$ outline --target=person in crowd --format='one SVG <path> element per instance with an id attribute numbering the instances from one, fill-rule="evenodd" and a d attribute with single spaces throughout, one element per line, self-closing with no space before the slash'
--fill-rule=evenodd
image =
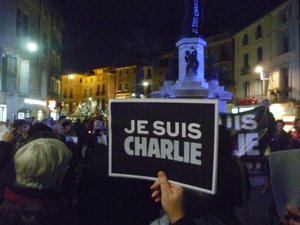
<path id="1" fill-rule="evenodd" d="M 53 118 L 51 117 L 46 118 L 42 119 L 41 123 L 46 125 L 50 128 L 52 129 L 53 125 Z"/>
<path id="2" fill-rule="evenodd" d="M 76 220 L 73 220 L 73 215 L 65 200 L 57 193 L 60 187 L 72 156 L 71 152 L 64 143 L 57 139 L 51 138 L 39 138 L 25 144 L 18 150 L 14 156 L 16 179 L 13 185 L 7 186 L 4 191 L 4 200 L 0 206 L 0 221 L 7 221 L 6 225 L 14 224 L 8 222 L 14 219 L 17 220 L 23 218 L 18 212 L 23 210 L 25 214 L 27 206 L 40 208 L 37 214 L 32 213 L 32 217 L 37 216 L 39 224 L 48 224 L 44 221 L 56 221 L 56 223 L 47 223 L 50 224 L 76 224 Z M 41 215 L 41 217 L 36 215 Z"/>
<path id="3" fill-rule="evenodd" d="M 81 150 L 83 147 L 86 135 L 85 128 L 83 124 L 83 122 L 82 124 L 80 120 L 78 117 L 72 127 L 72 129 L 73 129 L 75 133 L 78 138 L 78 140 L 77 144 L 79 149 Z M 81 151 L 80 154 L 81 156 Z"/>
<path id="4" fill-rule="evenodd" d="M 218 142 L 219 149 L 218 160 L 217 191 L 215 195 L 211 195 L 187 189 L 185 189 L 184 202 L 183 207 L 186 215 L 196 221 L 201 221 L 201 224 L 208 220 L 213 221 L 217 221 L 216 224 L 235 225 L 240 225 L 241 223 L 235 213 L 236 206 L 243 206 L 249 197 L 250 183 L 246 167 L 233 156 L 233 142 L 228 129 L 221 124 L 219 127 L 219 144 Z"/>
<path id="5" fill-rule="evenodd" d="M 12 126 L 10 118 L 9 120 L 8 118 L 5 122 L 6 127 L 9 129 L 11 129 Z"/>
<path id="6" fill-rule="evenodd" d="M 218 158 L 217 192 L 215 195 L 199 194 L 198 192 L 187 190 L 185 195 L 186 201 L 185 209 L 189 216 L 196 219 L 199 218 L 204 218 L 210 215 L 226 225 L 240 225 L 241 223 L 235 213 L 235 207 L 244 205 L 244 200 L 248 199 L 249 195 L 249 186 L 250 184 L 248 175 L 245 166 L 236 159 L 233 155 L 233 151 L 234 147 L 232 138 L 228 129 L 224 125 L 219 125 L 218 147 L 219 145 Z M 243 179 L 242 173 L 246 173 Z M 243 186 L 243 181 L 247 185 Z"/>
<path id="7" fill-rule="evenodd" d="M 57 136 L 54 136 L 55 135 L 51 128 L 50 128 L 46 125 L 43 123 L 37 123 L 31 127 L 28 131 L 27 139 L 26 142 L 27 142 L 33 139 L 37 139 L 38 137 L 42 138 L 43 137 L 50 137 L 48 136 L 44 136 L 44 134 L 49 134 L 47 133 L 53 134 L 53 136 L 57 138 Z"/>
<path id="8" fill-rule="evenodd" d="M 67 119 L 65 115 L 61 115 L 63 116 L 60 116 L 56 122 L 52 127 L 53 131 L 54 131 L 59 134 L 61 129 L 62 129 L 62 123 L 66 121 Z"/>
<path id="9" fill-rule="evenodd" d="M 94 119 L 93 123 L 92 132 L 89 134 L 88 135 L 86 139 L 85 144 L 87 146 L 84 154 L 87 158 L 91 151 L 94 151 L 97 147 L 99 145 L 107 145 L 107 137 L 104 133 L 104 132 L 106 128 L 104 125 L 102 120 L 98 119 Z"/>
<path id="10" fill-rule="evenodd" d="M 63 181 L 60 190 L 59 190 L 61 195 L 65 197 L 70 203 L 75 204 L 74 201 L 77 191 L 78 185 L 76 180 L 80 178 L 82 172 L 82 168 L 77 169 L 79 163 L 77 158 L 75 157 L 78 155 L 73 154 L 72 149 L 72 142 L 71 144 L 65 141 L 65 139 L 61 139 L 61 136 L 57 135 L 53 130 L 46 125 L 42 123 L 37 123 L 31 127 L 28 133 L 28 138 L 26 141 L 26 143 L 39 138 L 55 138 L 60 140 L 63 141 L 72 153 L 72 157 L 70 161 L 68 170 L 67 170 Z"/>
<path id="11" fill-rule="evenodd" d="M 291 149 L 294 147 L 292 139 L 290 135 L 283 129 L 285 125 L 284 121 L 282 120 L 277 120 L 276 123 L 276 127 L 275 131 L 271 137 L 270 144 L 270 151 L 273 152 L 283 150 Z"/>
<path id="12" fill-rule="evenodd" d="M 261 151 L 261 152 L 265 154 L 265 152 L 270 147 L 272 143 L 271 142 L 273 136 L 274 138 L 274 133 L 276 129 L 276 122 L 273 114 L 269 110 L 271 103 L 269 99 L 265 99 L 259 104 L 262 106 L 266 108 L 267 124 L 267 130 L 265 142 L 260 144 L 262 149 L 265 151 Z M 265 177 L 264 175 L 264 180 L 263 189 L 261 190 L 261 194 L 264 194 L 268 192 L 270 188 L 270 178 L 268 174 L 268 173 L 267 171 Z M 264 156 L 264 160 L 260 163 L 262 163 L 261 167 L 265 168 L 268 171 L 268 165 L 269 165 L 267 156 Z"/>
<path id="13" fill-rule="evenodd" d="M 13 122 L 13 127 L 15 130 L 16 134 L 15 134 L 13 142 L 14 148 L 15 151 L 19 149 L 22 145 L 23 146 L 27 137 L 26 126 L 26 121 L 22 119 L 18 119 Z"/>
<path id="14" fill-rule="evenodd" d="M 274 136 L 274 133 L 276 129 L 276 121 L 274 116 L 272 112 L 271 113 L 269 109 L 271 104 L 271 103 L 269 99 L 264 99 L 260 104 L 260 106 L 265 107 L 266 111 L 267 123 L 267 130 L 266 134 L 267 138 L 266 139 L 265 138 L 266 142 L 261 144 L 261 149 L 262 147 L 264 151 L 261 152 L 263 152 L 269 147 L 271 138 Z"/>
<path id="15" fill-rule="evenodd" d="M 27 202 L 25 203 L 13 204 L 15 205 L 11 207 L 7 207 L 0 210 L 0 225 L 76 225 L 76 221 L 72 219 L 65 217 L 69 215 L 65 211 L 64 207 L 59 207 L 56 203 L 56 205 L 50 203 L 48 204 L 44 202 Z"/>
<path id="16" fill-rule="evenodd" d="M 152 182 L 136 179 L 109 177 L 108 172 L 108 148 L 105 144 L 97 143 L 93 145 L 93 150 L 90 151 L 88 157 L 86 157 L 86 165 L 79 185 L 78 200 L 78 209 L 80 224 L 83 225 L 89 224 L 98 225 L 114 225 L 118 224 L 129 225 L 149 225 L 149 223 L 157 217 L 159 208 L 153 203 L 146 190 L 148 190 L 151 183 Z"/>
<path id="17" fill-rule="evenodd" d="M 294 148 L 294 144 L 292 139 L 290 135 L 283 129 L 285 125 L 284 121 L 282 120 L 276 120 L 276 127 L 275 131 L 272 135 L 270 141 L 270 153 L 284 150 L 288 150 Z M 268 161 L 267 160 L 266 171 L 266 177 L 268 184 L 265 188 L 261 193 L 265 193 L 270 190 L 269 189 L 271 185 L 270 166 Z M 275 217 L 273 216 L 278 217 L 278 215 L 275 204 L 274 199 L 272 199 L 272 200 L 269 207 L 268 212 L 270 218 Z"/>
<path id="18" fill-rule="evenodd" d="M 57 123 L 53 128 L 53 130 L 59 137 L 70 149 L 76 158 L 78 157 L 78 153 L 79 151 L 77 148 L 77 144 L 72 137 L 76 135 L 72 129 L 72 124 L 70 121 L 66 120 L 65 120 L 61 123 Z"/>
<path id="19" fill-rule="evenodd" d="M 216 195 L 212 196 L 211 201 L 211 212 L 213 216 L 226 225 L 237 225 L 241 224 L 241 223 L 235 213 L 236 206 L 242 206 L 249 197 L 250 183 L 246 167 L 233 156 L 234 144 L 229 130 L 225 126 L 221 125 L 219 126 L 218 155 L 218 173 L 217 180 L 218 186 Z"/>
<path id="20" fill-rule="evenodd" d="M 162 207 L 169 219 L 171 225 L 195 225 L 192 219 L 186 216 L 184 210 L 184 203 L 183 205 L 184 199 L 184 189 L 179 185 L 169 182 L 166 174 L 162 171 L 158 172 L 158 177 L 154 184 L 150 187 L 152 191 L 151 197 L 153 198 L 155 202 L 161 202 Z"/>
<path id="21" fill-rule="evenodd" d="M 58 122 L 57 120 L 58 124 L 61 124 L 67 120 L 67 117 L 65 115 L 61 115 L 58 120 Z"/>
<path id="22" fill-rule="evenodd" d="M 76 148 L 78 141 L 78 137 L 73 129 L 72 124 L 73 123 L 69 120 L 67 120 L 62 123 L 63 131 L 62 136 L 64 136 L 65 141 L 69 143 L 73 143 Z"/>
<path id="23" fill-rule="evenodd" d="M 294 122 L 294 124 L 293 128 L 289 131 L 289 135 L 290 135 L 293 141 L 294 147 L 296 148 L 300 148 L 300 119 L 296 119 Z"/>
<path id="24" fill-rule="evenodd" d="M 10 142 L 13 140 L 14 136 L 14 130 L 10 131 L 7 131 L 7 132 L 3 134 L 2 139 L 0 142 L 0 203 L 2 202 L 4 189 L 7 185 L 9 185 L 13 183 L 15 179 L 14 165 L 13 160 L 13 146 Z"/>
<path id="25" fill-rule="evenodd" d="M 80 165 L 80 150 L 77 145 L 73 140 L 69 133 L 72 132 L 71 127 L 71 122 L 66 119 L 61 119 L 64 121 L 61 123 L 57 123 L 55 127 L 53 127 L 54 129 L 54 133 L 56 133 L 61 141 L 67 146 L 72 153 L 72 157 L 70 161 L 69 168 L 67 172 L 63 183 L 61 189 L 61 194 L 67 198 L 69 202 L 75 204 L 76 195 L 78 186 L 77 181 L 80 175 L 80 173 L 78 169 Z"/>

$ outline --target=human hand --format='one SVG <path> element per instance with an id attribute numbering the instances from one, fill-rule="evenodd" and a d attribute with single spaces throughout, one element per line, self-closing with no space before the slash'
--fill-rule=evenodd
<path id="1" fill-rule="evenodd" d="M 11 142 L 13 140 L 15 133 L 16 129 L 13 129 L 13 130 L 5 132 L 2 137 L 2 140 L 6 142 Z"/>
<path id="2" fill-rule="evenodd" d="M 286 219 L 285 222 L 285 224 L 290 225 L 300 225 L 300 209 L 293 207 L 289 205 L 287 205 L 287 209 L 289 214 Z"/>
<path id="3" fill-rule="evenodd" d="M 158 174 L 158 178 L 155 182 L 151 187 L 152 193 L 151 197 L 156 201 L 154 202 L 161 202 L 162 206 L 168 217 L 171 223 L 173 223 L 186 215 L 184 215 L 183 204 L 183 189 L 180 185 L 169 183 L 169 182 L 165 173 L 161 171 Z"/>

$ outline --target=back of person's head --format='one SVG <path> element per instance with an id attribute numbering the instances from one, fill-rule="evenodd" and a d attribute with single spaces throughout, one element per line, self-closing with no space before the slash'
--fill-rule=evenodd
<path id="1" fill-rule="evenodd" d="M 67 120 L 63 121 L 61 124 L 65 129 L 67 126 L 71 126 L 72 125 L 71 121 Z"/>
<path id="2" fill-rule="evenodd" d="M 59 117 L 58 122 L 60 124 L 61 124 L 66 120 L 67 120 L 66 116 L 64 115 L 63 115 Z"/>
<path id="3" fill-rule="evenodd" d="M 18 128 L 24 126 L 26 122 L 24 119 L 18 119 L 14 121 L 13 126 L 14 128 Z"/>
<path id="4" fill-rule="evenodd" d="M 41 133 L 49 132 L 53 132 L 51 128 L 49 128 L 46 124 L 40 123 L 38 123 L 34 125 L 28 130 L 28 137 L 27 137 L 28 139 L 32 137 L 33 136 L 39 135 Z"/>
<path id="5" fill-rule="evenodd" d="M 294 124 L 298 124 L 296 123 L 300 122 L 300 118 L 297 118 L 294 120 Z"/>
<path id="6" fill-rule="evenodd" d="M 282 119 L 278 119 L 277 121 L 276 119 L 276 124 L 279 123 L 283 124 L 284 126 L 285 124 L 285 123 Z"/>
<path id="7" fill-rule="evenodd" d="M 260 105 L 268 108 L 270 107 L 271 103 L 269 99 L 265 99 L 261 101 Z"/>
<path id="8" fill-rule="evenodd" d="M 58 182 L 62 179 L 69 164 L 69 162 L 72 156 L 72 153 L 64 143 L 57 139 L 51 138 L 39 138 L 26 144 L 19 149 L 16 153 L 14 157 L 15 168 L 16 172 L 16 183 L 20 186 L 36 189 L 53 189 L 57 188 Z"/>
<path id="9" fill-rule="evenodd" d="M 103 130 L 105 127 L 103 123 L 104 122 L 98 119 L 96 119 L 95 121 L 94 119 L 93 125 L 93 129 L 96 130 Z"/>

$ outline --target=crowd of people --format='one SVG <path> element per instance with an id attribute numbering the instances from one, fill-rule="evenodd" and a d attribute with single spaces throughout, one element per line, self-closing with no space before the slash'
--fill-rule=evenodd
<path id="1" fill-rule="evenodd" d="M 183 188 L 168 181 L 167 176 L 163 171 L 158 171 L 158 176 L 153 185 L 150 181 L 126 178 L 108 177 L 108 140 L 106 123 L 101 117 L 82 121 L 70 122 L 65 116 L 61 116 L 57 121 L 48 118 L 38 122 L 32 118 L 25 120 L 15 120 L 12 125 L 6 124 L 9 129 L 3 136 L 0 142 L 0 225 L 24 224 L 37 225 L 66 225 L 70 224 L 85 225 L 114 225 L 118 224 L 139 225 L 171 224 L 176 225 L 240 225 L 241 222 L 235 213 L 235 208 L 243 205 L 249 196 L 249 179 L 245 165 L 232 154 L 234 149 L 229 130 L 223 126 L 219 126 L 219 147 L 217 187 L 217 193 L 213 195 L 201 193 Z M 289 133 L 283 131 L 284 121 L 274 121 L 274 132 L 270 132 L 270 145 L 271 151 L 278 151 L 282 149 L 295 148 L 300 142 L 300 120 L 296 121 L 294 129 Z M 300 210 L 291 206 L 286 206 L 290 213 L 287 217 L 286 224 L 299 224 Z"/>

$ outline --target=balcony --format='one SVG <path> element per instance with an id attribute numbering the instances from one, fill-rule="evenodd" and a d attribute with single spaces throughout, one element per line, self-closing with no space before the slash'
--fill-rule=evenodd
<path id="1" fill-rule="evenodd" d="M 241 68 L 240 73 L 241 75 L 245 75 L 249 74 L 249 70 L 250 70 L 249 66 L 245 66 Z"/>
<path id="2" fill-rule="evenodd" d="M 274 88 L 269 90 L 270 94 L 270 99 L 275 102 L 285 102 L 290 100 L 293 94 L 293 89 L 291 88 Z"/>

